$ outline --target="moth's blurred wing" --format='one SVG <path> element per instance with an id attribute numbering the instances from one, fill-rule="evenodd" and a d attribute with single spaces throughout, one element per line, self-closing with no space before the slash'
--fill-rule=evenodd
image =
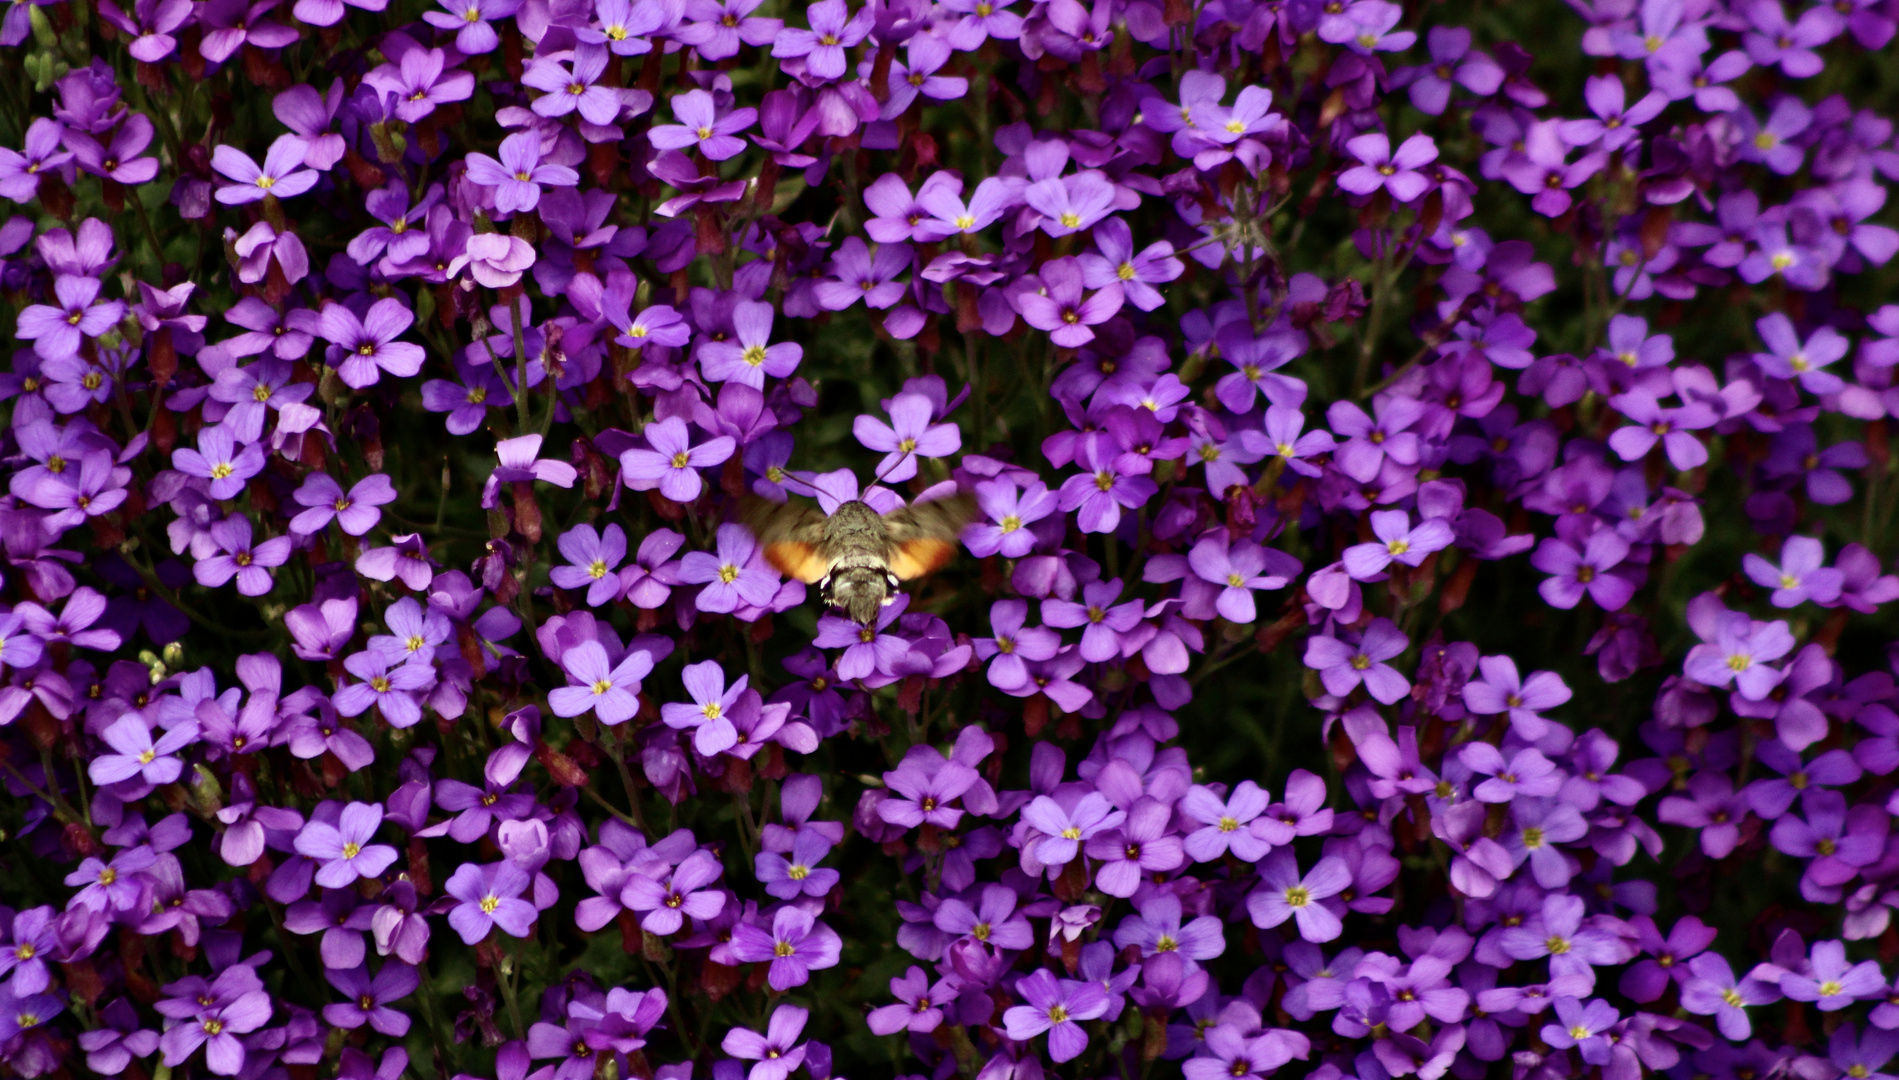
<path id="1" fill-rule="evenodd" d="M 829 560 L 821 553 L 825 517 L 813 507 L 793 502 L 781 504 L 749 495 L 741 503 L 740 522 L 759 540 L 768 562 L 786 576 L 808 583 L 819 582 L 830 570 Z"/>
<path id="2" fill-rule="evenodd" d="M 941 568 L 955 557 L 960 533 L 976 514 L 976 501 L 965 493 L 905 507 L 883 515 L 890 542 L 889 566 L 892 573 L 900 579 L 906 580 L 922 576 Z"/>

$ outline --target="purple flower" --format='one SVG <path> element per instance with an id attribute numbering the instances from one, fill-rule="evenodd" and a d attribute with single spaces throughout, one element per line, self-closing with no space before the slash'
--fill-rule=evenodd
<path id="1" fill-rule="evenodd" d="M 1350 546 L 1343 554 L 1344 567 L 1351 576 L 1361 581 L 1371 580 L 1394 561 L 1416 568 L 1431 554 L 1449 546 L 1455 535 L 1450 524 L 1442 518 L 1427 519 L 1414 528 L 1410 526 L 1408 514 L 1403 510 L 1373 512 L 1370 516 L 1372 530 L 1378 541 Z"/>
<path id="2" fill-rule="evenodd" d="M 704 850 L 694 850 L 663 880 L 653 874 L 634 869 L 627 876 L 620 892 L 620 902 L 631 911 L 646 913 L 641 920 L 642 929 L 662 936 L 677 933 L 687 917 L 708 921 L 725 909 L 725 891 L 708 888 L 723 872 L 718 860 Z"/>
<path id="3" fill-rule="evenodd" d="M 669 703 L 662 706 L 661 717 L 666 726 L 681 730 L 693 730 L 695 748 L 708 758 L 737 745 L 738 737 L 731 716 L 741 697 L 745 694 L 749 676 L 740 676 L 728 689 L 723 669 L 716 659 L 686 666 L 682 674 L 684 689 L 693 700 L 693 704 Z"/>
<path id="4" fill-rule="evenodd" d="M 1798 380 L 1805 389 L 1816 395 L 1836 393 L 1845 385 L 1840 378 L 1822 369 L 1847 355 L 1850 345 L 1848 339 L 1830 327 L 1820 326 L 1802 343 L 1786 314 L 1775 312 L 1758 320 L 1756 326 L 1769 352 L 1753 354 L 1753 359 L 1766 374 L 1778 378 Z"/>
<path id="5" fill-rule="evenodd" d="M 695 607 L 700 611 L 723 614 L 745 607 L 761 607 L 772 603 L 780 588 L 779 578 L 762 556 L 757 539 L 742 525 L 728 523 L 720 526 L 715 535 L 716 553 L 689 552 L 680 561 L 676 575 L 676 583 L 705 585 L 695 599 Z"/>
<path id="6" fill-rule="evenodd" d="M 346 493 L 337 482 L 323 472 L 313 472 L 291 497 L 297 504 L 309 508 L 297 514 L 290 522 L 290 530 L 301 535 L 315 535 L 334 519 L 343 532 L 351 536 L 363 536 L 381 520 L 380 507 L 394 501 L 398 495 L 388 477 L 380 473 L 372 474 L 359 481 Z"/>
<path id="7" fill-rule="evenodd" d="M 222 427 L 211 427 L 200 431 L 197 450 L 187 448 L 174 451 L 172 457 L 173 466 L 187 475 L 210 480 L 209 493 L 213 499 L 231 499 L 242 491 L 247 480 L 261 471 L 266 460 L 262 444 L 251 443 L 238 450 L 236 440 L 229 430 Z"/>
<path id="8" fill-rule="evenodd" d="M 903 976 L 889 980 L 890 993 L 898 999 L 898 1003 L 879 1007 L 869 1013 L 865 1020 L 874 1034 L 887 1035 L 905 1031 L 928 1034 L 939 1026 L 943 1018 L 943 1006 L 956 1002 L 958 990 L 957 982 L 950 978 L 941 979 L 933 985 L 922 968 L 912 965 Z"/>
<path id="9" fill-rule="evenodd" d="M 370 843 L 383 818 L 383 810 L 379 804 L 350 802 L 342 810 L 334 826 L 315 819 L 304 825 L 294 841 L 295 852 L 319 863 L 314 882 L 324 888 L 345 888 L 360 878 L 377 878 L 396 860 L 398 853 L 393 846 Z"/>
<path id="10" fill-rule="evenodd" d="M 1066 865 L 1079 855 L 1084 844 L 1098 834 L 1119 827 L 1125 820 L 1125 812 L 1115 808 L 1100 793 L 1091 791 L 1084 794 L 1069 807 L 1048 796 L 1039 795 L 1021 810 L 1021 818 L 1024 824 L 1044 835 L 1031 846 L 1025 845 L 1023 850 L 1025 859 L 1031 856 L 1036 862 L 1053 869 Z"/>
<path id="11" fill-rule="evenodd" d="M 154 1005 L 157 1012 L 175 1021 L 162 1035 L 159 1043 L 165 1065 L 173 1067 L 183 1064 L 201 1045 L 206 1051 L 206 1066 L 216 1075 L 236 1076 L 244 1066 L 247 1048 L 238 1036 L 257 1030 L 269 1021 L 272 1011 L 271 998 L 251 966 L 234 963 L 209 983 L 195 975 L 163 987 L 167 997 Z"/>
<path id="12" fill-rule="evenodd" d="M 536 57 L 521 78 L 522 85 L 544 92 L 532 102 L 532 111 L 539 116 L 557 118 L 576 113 L 589 125 L 610 125 L 618 118 L 623 104 L 622 91 L 597 84 L 608 65 L 610 54 L 603 44 L 580 42 L 573 47 L 570 70 L 553 57 Z M 532 178 L 535 166 L 510 159 L 504 141 L 502 155 L 516 182 Z M 516 209 L 529 210 L 538 198 L 538 192 Z M 573 186 L 548 179 L 536 179 L 551 186 Z M 531 174 L 527 179 L 519 175 L 523 167 Z M 470 155 L 471 176 L 476 155 Z M 508 208 L 500 205 L 498 192 L 497 206 L 507 212 Z M 478 183 L 493 183 L 478 179 Z"/>
<path id="13" fill-rule="evenodd" d="M 614 666 L 604 647 L 597 641 L 587 640 L 569 649 L 559 659 L 571 685 L 549 691 L 549 706 L 556 716 L 569 717 L 592 711 L 602 724 L 615 725 L 626 722 L 638 712 L 639 704 L 637 696 L 641 680 L 653 670 L 652 654 L 644 650 L 630 651 Z"/>
<path id="14" fill-rule="evenodd" d="M 1477 664 L 1482 678 L 1467 682 L 1462 691 L 1462 700 L 1471 712 L 1481 715 L 1506 713 L 1514 729 L 1525 739 L 1540 740 L 1549 731 L 1549 723 L 1539 714 L 1544 710 L 1559 706 L 1570 700 L 1572 692 L 1555 672 L 1535 672 L 1526 680 L 1521 678 L 1514 660 L 1508 656 L 1482 657 Z"/>
<path id="15" fill-rule="evenodd" d="M 342 686 L 333 698 L 334 706 L 341 715 L 351 717 L 359 715 L 374 706 L 391 725 L 398 728 L 411 727 L 421 719 L 421 709 L 412 692 L 428 689 L 435 681 L 434 671 L 427 665 L 403 663 L 378 649 L 353 654 L 344 660 L 345 669 L 361 681 Z"/>
<path id="16" fill-rule="evenodd" d="M 655 488 L 666 498 L 678 503 L 689 503 L 697 499 L 704 487 L 697 469 L 723 463 L 736 449 L 736 440 L 729 436 L 718 436 L 693 445 L 685 421 L 675 415 L 648 425 L 644 432 L 649 449 L 628 449 L 620 455 L 621 470 L 628 485 L 636 490 Z"/>
<path id="17" fill-rule="evenodd" d="M 728 1031 L 721 1043 L 721 1049 L 732 1057 L 755 1062 L 746 1075 L 746 1080 L 783 1080 L 804 1063 L 809 1045 L 798 1043 L 809 1015 L 807 1010 L 793 1005 L 783 1004 L 776 1007 L 768 1021 L 766 1034 L 762 1035 L 745 1028 L 734 1028 Z"/>
<path id="18" fill-rule="evenodd" d="M 157 785 L 171 783 L 181 775 L 184 764 L 174 754 L 199 738 L 199 728 L 195 721 L 188 720 L 181 722 L 154 740 L 152 731 L 137 713 L 128 713 L 103 731 L 100 737 L 115 752 L 94 756 L 88 766 L 88 774 L 96 784 L 111 784 L 137 777 L 146 784 Z"/>
<path id="19" fill-rule="evenodd" d="M 741 922 L 733 928 L 731 946 L 735 959 L 748 963 L 769 961 L 768 986 L 780 992 L 808 983 L 810 971 L 836 966 L 843 944 L 836 933 L 802 908 L 780 907 L 773 917 L 769 931 L 747 922 Z"/>
<path id="20" fill-rule="evenodd" d="M 1124 299 L 1124 290 L 1118 277 L 1091 294 L 1084 295 L 1084 275 L 1079 263 L 1072 257 L 1063 257 L 1044 263 L 1039 272 L 1039 291 L 1021 291 L 1011 294 L 1011 300 L 1029 326 L 1050 332 L 1050 342 L 1065 348 L 1076 348 L 1095 339 L 1095 331 L 1091 328 L 1109 320 L 1119 311 Z"/>
<path id="21" fill-rule="evenodd" d="M 1558 1023 L 1544 1025 L 1540 1033 L 1543 1040 L 1552 1046 L 1560 1048 L 1575 1048 L 1586 1063 L 1600 1066 L 1609 1064 L 1611 1042 L 1609 1033 L 1621 1016 L 1607 1001 L 1592 998 L 1586 1005 L 1576 997 L 1559 997 L 1553 1004 Z"/>
<path id="22" fill-rule="evenodd" d="M 797 368 L 803 356 L 802 346 L 791 342 L 769 344 L 775 311 L 770 304 L 751 301 L 739 301 L 732 309 L 733 340 L 706 341 L 699 349 L 698 358 L 703 376 L 711 382 L 732 382 L 763 391 L 767 376 L 781 379 L 789 377 Z"/>
<path id="23" fill-rule="evenodd" d="M 447 68 L 447 54 L 442 49 L 412 48 L 402 55 L 399 63 L 385 63 L 366 74 L 363 81 L 382 95 L 394 95 L 394 117 L 406 123 L 414 123 L 435 111 L 436 106 L 469 99 L 474 94 L 475 80 L 473 73 Z M 418 207 L 413 216 L 421 219 L 427 207 Z M 412 257 L 416 250 L 399 257 Z"/>
<path id="24" fill-rule="evenodd" d="M 1855 1000 L 1882 995 L 1885 987 L 1879 964 L 1871 959 L 1853 965 L 1847 961 L 1843 943 L 1836 940 L 1817 941 L 1812 945 L 1810 970 L 1805 972 L 1783 970 L 1778 978 L 1781 993 L 1792 1000 L 1813 1003 L 1824 1013 L 1848 1008 Z"/>
<path id="25" fill-rule="evenodd" d="M 1684 663 L 1684 674 L 1706 686 L 1718 688 L 1732 684 L 1741 695 L 1750 700 L 1762 700 L 1779 682 L 1782 674 L 1768 664 L 1792 651 L 1795 641 L 1785 622 L 1756 623 L 1742 613 L 1723 613 L 1715 625 L 1713 639 L 1691 649 Z"/>
<path id="26" fill-rule="evenodd" d="M 695 147 L 711 161 L 724 161 L 744 151 L 747 142 L 736 135 L 757 123 L 757 111 L 749 107 L 730 110 L 723 116 L 718 115 L 712 95 L 703 90 L 693 90 L 672 99 L 672 108 L 678 123 L 673 125 L 656 125 L 649 130 L 648 137 L 653 146 L 663 150 Z"/>
<path id="27" fill-rule="evenodd" d="M 799 833 L 788 856 L 772 851 L 759 852 L 755 859 L 755 875 L 768 894 L 783 900 L 793 900 L 800 896 L 824 897 L 839 883 L 839 871 L 814 866 L 830 852 L 832 843 L 816 831 L 806 830 Z"/>
<path id="28" fill-rule="evenodd" d="M 806 14 L 810 29 L 785 28 L 774 39 L 771 55 L 780 58 L 802 58 L 804 69 L 814 78 L 827 81 L 843 78 L 847 69 L 845 50 L 858 44 L 870 31 L 875 12 L 869 6 L 850 16 L 845 0 L 818 0 L 807 7 Z"/>
<path id="29" fill-rule="evenodd" d="M 890 425 L 869 414 L 858 415 L 853 423 L 853 432 L 865 448 L 886 453 L 877 466 L 877 475 L 886 481 L 897 482 L 916 476 L 918 457 L 941 458 L 956 453 L 961 447 L 960 431 L 954 424 L 932 423 L 935 406 L 926 395 L 915 393 L 900 393 L 889 401 Z"/>
<path id="30" fill-rule="evenodd" d="M 1054 514 L 1059 500 L 1058 495 L 1048 491 L 1040 481 L 1031 481 L 1026 489 L 1018 490 L 1013 480 L 997 479 L 976 484 L 975 491 L 978 505 L 989 520 L 972 524 L 966 531 L 965 542 L 972 554 L 982 558 L 999 553 L 1007 558 L 1021 558 L 1032 550 L 1036 541 L 1035 533 L 1025 527 Z"/>
<path id="31" fill-rule="evenodd" d="M 395 340 L 414 323 L 414 314 L 395 297 L 385 297 L 371 305 L 360 319 L 350 308 L 338 303 L 326 304 L 319 317 L 317 333 L 331 344 L 328 359 L 345 385 L 358 389 L 377 384 L 383 371 L 402 378 L 412 377 L 419 372 L 426 355 L 420 345 Z"/>
<path id="32" fill-rule="evenodd" d="M 456 32 L 455 49 L 466 56 L 480 55 L 493 51 L 499 44 L 499 37 L 492 24 L 492 20 L 510 17 L 518 10 L 521 0 L 436 0 L 445 11 L 423 13 L 422 19 L 439 30 Z"/>
<path id="33" fill-rule="evenodd" d="M 1301 937 L 1310 942 L 1323 942 L 1335 939 L 1342 933 L 1342 919 L 1323 902 L 1343 891 L 1352 881 L 1351 871 L 1344 861 L 1334 856 L 1324 856 L 1306 875 L 1300 876 L 1293 851 L 1283 848 L 1269 854 L 1260 866 L 1260 887 L 1247 897 L 1247 909 L 1255 925 L 1265 930 L 1290 920 L 1295 920 Z"/>
<path id="34" fill-rule="evenodd" d="M 387 1003 L 405 998 L 420 985 L 420 974 L 416 967 L 396 959 L 385 962 L 372 980 L 365 963 L 345 971 L 326 967 L 325 977 L 348 1001 L 326 1005 L 323 1011 L 325 1021 L 340 1029 L 354 1029 L 367 1025 L 382 1034 L 399 1038 L 408 1032 L 412 1022 L 406 1014 L 389 1007 Z"/>
<path id="35" fill-rule="evenodd" d="M 1533 567 L 1553 576 L 1539 584 L 1539 593 L 1553 607 L 1569 609 L 1579 605 L 1585 593 L 1605 611 L 1619 611 L 1633 596 L 1637 584 L 1625 576 L 1612 572 L 1628 558 L 1632 546 L 1621 535 L 1609 529 L 1599 529 L 1584 541 L 1580 550 L 1571 542 L 1560 537 L 1544 538 L 1530 559 Z"/>
<path id="36" fill-rule="evenodd" d="M 213 524 L 209 529 L 210 539 L 218 548 L 218 553 L 198 561 L 192 570 L 199 584 L 209 587 L 218 587 L 236 577 L 239 595 L 260 596 L 268 593 L 274 584 L 270 569 L 283 565 L 293 550 L 292 539 L 287 536 L 274 537 L 253 546 L 251 521 L 245 515 L 235 514 Z"/>
<path id="37" fill-rule="evenodd" d="M 98 297 L 102 282 L 94 278 L 61 274 L 54 279 L 54 292 L 58 305 L 31 304 L 20 312 L 15 331 L 17 338 L 34 341 L 34 353 L 48 360 L 77 355 L 85 338 L 97 338 L 108 332 L 120 321 L 126 310 L 124 303 L 116 300 L 100 301 Z"/>
<path id="38" fill-rule="evenodd" d="M 213 152 L 210 163 L 213 169 L 235 183 L 217 188 L 215 195 L 217 201 L 226 205 L 240 205 L 261 200 L 268 196 L 288 198 L 307 192 L 317 183 L 320 174 L 304 167 L 306 143 L 299 135 L 281 135 L 273 142 L 261 167 L 248 155 L 228 145 L 219 145 Z"/>
<path id="39" fill-rule="evenodd" d="M 1825 567 L 1825 550 L 1821 541 L 1813 537 L 1793 536 L 1784 541 L 1781 553 L 1781 564 L 1777 567 L 1753 552 L 1743 556 L 1743 567 L 1749 578 L 1762 587 L 1774 590 L 1770 598 L 1774 606 L 1781 608 L 1796 607 L 1810 599 L 1821 605 L 1830 605 L 1839 598 L 1845 580 L 1841 570 Z"/>
<path id="40" fill-rule="evenodd" d="M 1045 968 L 1039 968 L 1016 983 L 1015 992 L 1026 1004 L 1011 1007 L 1004 1014 L 1003 1019 L 1009 1039 L 1026 1041 L 1047 1031 L 1050 1058 L 1057 1063 L 1069 1061 L 1080 1055 L 1087 1045 L 1088 1037 L 1081 1024 L 1106 1014 L 1110 1004 L 1106 990 L 1098 983 L 1059 979 Z"/>
<path id="41" fill-rule="evenodd" d="M 817 283 L 814 294 L 819 306 L 830 311 L 845 310 L 861 299 L 871 309 L 888 309 L 906 294 L 906 285 L 892 280 L 910 266 L 912 251 L 908 244 L 881 244 L 874 256 L 861 238 L 852 236 L 845 239 L 833 255 L 832 278 Z M 834 0 L 820 0 L 811 10 L 830 3 Z M 843 0 L 835 0 L 841 9 Z"/>
<path id="42" fill-rule="evenodd" d="M 0 195 L 22 204 L 32 201 L 36 196 L 42 176 L 49 174 L 57 175 L 57 168 L 74 158 L 73 152 L 61 149 L 62 127 L 58 121 L 48 117 L 38 117 L 28 126 L 22 152 L 0 146 Z M 190 11 L 188 3 L 176 3 L 184 18 L 188 18 Z M 10 19 L 13 12 L 25 8 L 17 6 L 7 12 Z M 166 38 L 168 50 L 172 39 Z"/>
<path id="43" fill-rule="evenodd" d="M 541 137 L 538 132 L 520 132 L 504 138 L 498 150 L 500 160 L 478 152 L 467 156 L 467 176 L 471 182 L 494 188 L 496 208 L 504 215 L 535 210 L 539 203 L 542 185 L 554 187 L 573 187 L 579 183 L 579 175 L 569 166 L 541 162 Z"/>
<path id="44" fill-rule="evenodd" d="M 607 525 L 604 533 L 587 524 L 577 525 L 560 536 L 556 544 L 568 564 L 550 569 L 550 579 L 555 586 L 571 590 L 587 589 L 586 599 L 589 606 L 596 607 L 618 598 L 621 592 L 621 579 L 617 569 L 627 553 L 624 530 L 616 523 Z"/>
<path id="45" fill-rule="evenodd" d="M 1346 143 L 1346 150 L 1362 163 L 1340 174 L 1338 182 L 1342 189 L 1360 195 L 1369 195 L 1381 189 L 1388 191 L 1395 202 L 1408 203 L 1422 196 L 1431 186 L 1430 181 L 1417 169 L 1437 159 L 1438 149 L 1430 136 L 1420 133 L 1411 136 L 1393 153 L 1387 135 L 1375 132 L 1355 137 Z"/>
<path id="46" fill-rule="evenodd" d="M 521 897 L 532 882 L 529 874 L 510 859 L 482 866 L 467 861 L 458 866 L 445 885 L 446 894 L 460 902 L 449 911 L 448 921 L 467 945 L 475 945 L 488 936 L 491 927 L 498 926 L 511 937 L 524 938 L 530 934 L 538 913 L 533 903 Z"/>
<path id="47" fill-rule="evenodd" d="M 964 898 L 948 897 L 939 905 L 933 917 L 935 928 L 954 937 L 967 938 L 996 949 L 1016 950 L 1029 948 L 1034 943 L 1034 933 L 1026 917 L 1018 911 L 1016 894 L 1002 885 L 984 885 L 975 900 L 975 908 Z"/>
<path id="48" fill-rule="evenodd" d="M 1391 620 L 1379 618 L 1367 626 L 1359 643 L 1355 646 L 1335 637 L 1316 635 L 1308 639 L 1304 662 L 1307 667 L 1318 671 L 1328 693 L 1342 697 L 1362 683 L 1373 698 L 1385 704 L 1393 704 L 1410 692 L 1410 684 L 1405 677 L 1385 662 L 1402 654 L 1408 647 L 1408 639 Z"/>

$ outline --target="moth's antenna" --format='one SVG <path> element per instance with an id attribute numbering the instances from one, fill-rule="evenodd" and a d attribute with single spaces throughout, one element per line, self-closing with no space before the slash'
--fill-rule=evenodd
<path id="1" fill-rule="evenodd" d="M 888 474 L 914 454 L 914 449 L 906 449 L 888 467 L 873 478 L 872 485 L 880 484 Z"/>
<path id="2" fill-rule="evenodd" d="M 813 485 L 788 470 L 781 469 L 781 478 L 775 482 L 781 485 L 790 482 L 795 482 L 807 489 L 807 493 L 814 497 L 819 497 L 820 493 Z M 768 474 L 765 479 L 770 479 Z"/>

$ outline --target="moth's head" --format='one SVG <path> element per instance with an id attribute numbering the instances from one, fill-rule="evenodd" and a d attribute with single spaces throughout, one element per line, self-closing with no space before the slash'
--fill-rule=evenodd
<path id="1" fill-rule="evenodd" d="M 851 620 L 863 626 L 874 625 L 883 607 L 896 599 L 896 583 L 886 570 L 875 567 L 839 567 L 824 581 L 821 598 L 829 605 L 842 609 Z"/>

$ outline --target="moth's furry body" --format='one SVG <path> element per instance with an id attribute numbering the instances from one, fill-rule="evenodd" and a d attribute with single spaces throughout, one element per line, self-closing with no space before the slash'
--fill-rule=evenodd
<path id="1" fill-rule="evenodd" d="M 894 601 L 899 582 L 934 571 L 953 557 L 958 536 L 974 513 L 974 500 L 958 494 L 950 498 L 912 505 L 882 516 L 861 500 L 842 503 L 828 518 L 814 508 L 800 503 L 775 504 L 761 499 L 747 499 L 742 520 L 761 542 L 768 560 L 784 574 L 820 586 L 822 600 L 862 626 L 873 625 L 882 607 Z"/>

